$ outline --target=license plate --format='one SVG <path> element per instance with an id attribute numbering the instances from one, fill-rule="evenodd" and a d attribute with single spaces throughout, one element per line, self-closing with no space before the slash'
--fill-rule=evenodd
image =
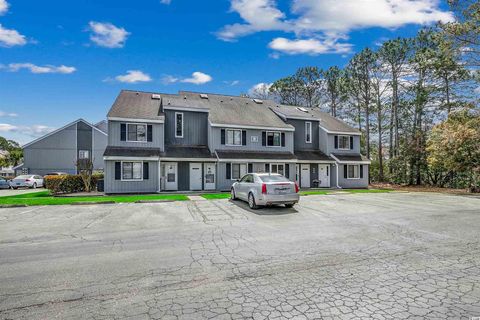
<path id="1" fill-rule="evenodd" d="M 280 194 L 284 194 L 289 193 L 289 188 L 275 188 L 275 193 Z"/>

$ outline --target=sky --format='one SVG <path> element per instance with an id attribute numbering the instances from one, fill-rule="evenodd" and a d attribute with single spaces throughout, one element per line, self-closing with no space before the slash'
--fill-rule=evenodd
<path id="1" fill-rule="evenodd" d="M 248 92 L 259 83 L 267 84 L 294 73 L 298 67 L 310 65 L 325 68 L 335 65 L 344 66 L 353 55 L 368 46 L 374 48 L 390 38 L 413 36 L 421 26 L 454 19 L 444 0 L 181 0 L 88 0 L 66 1 L 0 0 L 0 135 L 23 144 L 79 118 L 95 123 L 104 119 L 120 90 L 125 89 L 170 93 L 186 90 L 237 95 Z"/>

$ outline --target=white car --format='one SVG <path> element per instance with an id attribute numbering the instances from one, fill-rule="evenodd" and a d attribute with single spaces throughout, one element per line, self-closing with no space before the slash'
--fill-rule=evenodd
<path id="1" fill-rule="evenodd" d="M 238 181 L 233 184 L 231 188 L 231 200 L 239 199 L 247 201 L 251 209 L 256 209 L 260 206 L 279 204 L 283 204 L 288 208 L 290 208 L 299 201 L 299 189 L 298 185 L 279 174 L 259 173 L 253 173 L 245 175 Z"/>
<path id="2" fill-rule="evenodd" d="M 21 175 L 11 180 L 10 184 L 11 188 L 15 189 L 22 188 L 32 188 L 43 187 L 44 185 L 44 178 L 38 175 Z"/>

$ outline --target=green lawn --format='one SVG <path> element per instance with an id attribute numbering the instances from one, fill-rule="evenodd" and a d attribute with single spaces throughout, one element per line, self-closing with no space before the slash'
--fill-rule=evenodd
<path id="1" fill-rule="evenodd" d="M 158 194 L 144 195 L 130 195 L 108 196 L 86 197 L 55 197 L 51 196 L 49 191 L 42 191 L 33 193 L 10 196 L 0 197 L 0 205 L 26 205 L 30 206 L 43 205 L 63 205 L 82 202 L 100 202 L 113 201 L 117 203 L 129 203 L 141 200 L 154 200 L 177 201 L 183 201 L 188 200 L 188 197 L 184 195 L 162 195 Z"/>
<path id="2" fill-rule="evenodd" d="M 230 198 L 230 193 L 213 193 L 211 194 L 202 194 L 201 196 L 206 199 L 209 200 L 221 199 L 225 199 Z"/>

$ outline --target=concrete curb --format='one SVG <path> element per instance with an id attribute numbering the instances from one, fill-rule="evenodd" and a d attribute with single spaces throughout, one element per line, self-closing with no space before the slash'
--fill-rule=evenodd
<path id="1" fill-rule="evenodd" d="M 13 208 L 24 207 L 28 207 L 28 205 L 24 204 L 13 204 L 9 205 L 0 205 L 0 208 Z"/>
<path id="2" fill-rule="evenodd" d="M 117 202 L 113 201 L 97 201 L 99 202 L 91 201 L 87 201 L 83 202 L 76 202 L 69 204 L 72 205 L 88 205 L 105 204 L 114 204 Z"/>
<path id="3" fill-rule="evenodd" d="M 142 204 L 155 203 L 160 203 L 175 202 L 180 200 L 138 200 L 133 203 L 136 203 Z M 180 201 L 184 201 L 186 200 L 182 200 Z"/>

